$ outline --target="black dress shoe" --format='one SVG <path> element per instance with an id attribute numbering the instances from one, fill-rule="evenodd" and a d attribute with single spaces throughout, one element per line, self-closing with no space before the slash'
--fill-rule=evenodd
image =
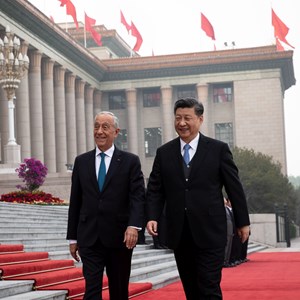
<path id="1" fill-rule="evenodd" d="M 153 246 L 155 247 L 153 248 L 158 249 L 170 249 L 168 247 L 164 245 L 157 244 Z"/>

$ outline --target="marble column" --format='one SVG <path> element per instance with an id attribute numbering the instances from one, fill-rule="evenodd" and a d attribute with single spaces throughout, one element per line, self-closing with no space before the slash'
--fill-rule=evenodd
<path id="1" fill-rule="evenodd" d="M 4 147 L 7 143 L 8 139 L 8 102 L 7 98 L 6 93 L 1 86 L 0 91 L 0 125 L 1 133 L 0 131 L 1 147 L 1 162 L 4 163 Z"/>
<path id="2" fill-rule="evenodd" d="M 207 84 L 197 84 L 197 88 L 198 100 L 203 103 L 204 109 L 204 119 L 203 123 L 201 127 L 201 131 L 203 134 L 212 136 L 208 126 L 210 118 L 210 113 L 209 115 L 210 108 L 209 110 L 208 93 L 208 89 L 209 85 Z"/>
<path id="3" fill-rule="evenodd" d="M 16 91 L 16 136 L 17 142 L 21 147 L 21 162 L 26 158 L 31 158 L 31 143 L 30 120 L 30 113 L 29 94 L 29 90 L 28 71 L 26 71 L 23 78 L 21 80 L 19 87 Z M 23 42 L 21 51 L 23 54 L 27 52 L 28 47 L 28 43 Z"/>
<path id="4" fill-rule="evenodd" d="M 39 160 L 44 163 L 44 154 L 43 131 L 43 124 L 42 105 L 41 70 L 41 63 L 42 53 L 38 50 L 30 50 L 29 53 L 29 60 L 30 60 L 28 77 L 29 81 L 29 90 L 30 112 L 30 121 L 31 143 L 31 153 L 33 157 Z"/>
<path id="5" fill-rule="evenodd" d="M 43 109 L 44 147 L 44 160 L 47 167 L 49 173 L 56 173 L 56 151 L 55 128 L 55 122 L 54 99 L 53 71 L 55 61 L 51 59 L 47 58 L 42 58 L 42 103 Z"/>
<path id="6" fill-rule="evenodd" d="M 101 111 L 102 110 L 101 105 L 102 107 L 102 92 L 98 90 L 95 90 L 94 93 L 94 97 L 93 102 L 94 100 L 93 107 L 93 116 L 95 117 L 97 113 Z"/>
<path id="7" fill-rule="evenodd" d="M 75 81 L 76 77 L 74 74 L 70 73 L 66 73 L 65 83 L 66 111 L 66 119 L 67 141 L 67 163 L 69 164 L 73 164 L 76 156 L 77 154 L 77 140 L 76 121 L 76 117 L 75 94 Z"/>
<path id="8" fill-rule="evenodd" d="M 133 153 L 138 154 L 138 144 L 137 113 L 137 104 L 136 89 L 132 88 L 133 89 L 127 89 L 126 92 L 127 103 L 128 119 L 128 130 L 127 135 L 129 140 L 128 141 L 128 145 L 129 149 L 128 150 Z"/>
<path id="9" fill-rule="evenodd" d="M 65 69 L 60 66 L 54 66 L 54 97 L 55 119 L 55 127 L 56 149 L 56 164 L 57 172 L 66 172 L 67 170 L 66 163 L 67 165 L 67 155 L 66 132 L 66 117 L 65 94 L 64 81 Z"/>
<path id="10" fill-rule="evenodd" d="M 90 86 L 87 86 L 85 90 L 85 117 L 86 125 L 85 123 L 86 129 L 86 140 L 87 150 L 92 150 L 95 146 L 93 134 L 94 115 L 93 112 L 93 100 L 94 88 Z"/>
<path id="11" fill-rule="evenodd" d="M 83 153 L 87 151 L 86 140 L 86 135 L 85 116 L 84 95 L 85 82 L 78 78 L 75 82 L 75 92 L 76 114 L 76 120 L 77 142 L 77 153 L 79 154 Z"/>
<path id="12" fill-rule="evenodd" d="M 172 91 L 172 87 L 170 86 L 162 86 L 161 89 L 162 99 L 161 104 L 162 122 L 162 126 L 163 140 L 162 142 L 163 144 L 169 141 L 174 138 L 174 115 L 173 110 Z"/>

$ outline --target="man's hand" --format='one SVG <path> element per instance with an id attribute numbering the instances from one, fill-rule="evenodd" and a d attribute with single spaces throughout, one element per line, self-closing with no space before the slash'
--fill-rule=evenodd
<path id="1" fill-rule="evenodd" d="M 77 243 L 73 243 L 69 245 L 69 248 L 71 256 L 78 262 L 80 261 L 79 253 Z"/>
<path id="2" fill-rule="evenodd" d="M 250 226 L 243 226 L 245 227 L 237 228 L 238 237 L 239 236 L 240 238 L 242 243 L 243 243 L 249 238 L 250 230 Z"/>
<path id="3" fill-rule="evenodd" d="M 138 238 L 138 230 L 135 228 L 128 226 L 125 232 L 124 237 L 124 238 L 123 242 L 126 243 L 126 247 L 129 249 L 133 249 L 136 245 Z"/>
<path id="4" fill-rule="evenodd" d="M 149 234 L 153 236 L 157 236 L 158 235 L 157 230 L 157 222 L 152 220 L 148 222 L 147 225 L 147 230 Z"/>

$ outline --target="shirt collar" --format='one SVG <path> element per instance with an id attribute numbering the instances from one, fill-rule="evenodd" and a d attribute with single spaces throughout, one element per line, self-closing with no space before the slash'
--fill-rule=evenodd
<path id="1" fill-rule="evenodd" d="M 107 156 L 112 157 L 113 153 L 115 149 L 114 143 L 111 148 L 110 148 L 104 152 Z M 96 151 L 95 156 L 99 155 L 102 151 L 97 147 L 96 146 Z"/>
<path id="2" fill-rule="evenodd" d="M 196 150 L 198 145 L 200 134 L 198 133 L 197 135 L 189 144 L 193 150 Z M 186 143 L 181 139 L 180 138 L 181 149 L 183 152 L 183 147 L 184 147 Z"/>

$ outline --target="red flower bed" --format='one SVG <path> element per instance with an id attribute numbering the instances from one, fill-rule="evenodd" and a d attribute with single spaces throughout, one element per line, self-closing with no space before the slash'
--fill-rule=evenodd
<path id="1" fill-rule="evenodd" d="M 17 191 L 1 195 L 0 201 L 7 202 L 16 203 L 35 204 L 56 205 L 60 205 L 64 204 L 64 200 L 62 200 L 56 197 L 54 197 L 50 194 L 42 191 L 35 191 L 31 192 L 25 191 Z"/>

